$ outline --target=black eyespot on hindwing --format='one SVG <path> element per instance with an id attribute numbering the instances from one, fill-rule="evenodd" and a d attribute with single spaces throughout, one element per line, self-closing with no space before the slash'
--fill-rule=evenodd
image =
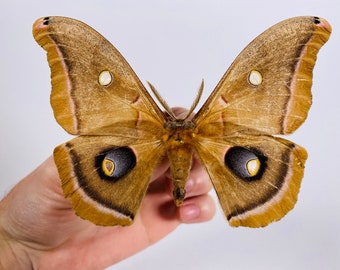
<path id="1" fill-rule="evenodd" d="M 225 164 L 232 172 L 243 180 L 247 181 L 251 181 L 256 180 L 261 178 L 265 170 L 267 158 L 263 155 L 256 149 L 250 149 L 238 146 L 230 148 L 226 153 L 224 160 Z"/>
<path id="2" fill-rule="evenodd" d="M 102 152 L 96 157 L 95 162 L 95 166 L 100 177 L 103 179 L 110 181 L 117 181 L 126 175 L 135 167 L 136 163 L 136 156 L 132 149 L 128 147 L 114 147 L 107 149 Z"/>

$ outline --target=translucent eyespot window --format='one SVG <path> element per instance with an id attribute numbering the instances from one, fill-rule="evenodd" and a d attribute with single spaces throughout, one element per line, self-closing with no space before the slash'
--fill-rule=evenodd
<path id="1" fill-rule="evenodd" d="M 98 81 L 101 86 L 108 86 L 112 83 L 114 79 L 112 73 L 106 70 L 103 71 L 99 74 Z"/>
<path id="2" fill-rule="evenodd" d="M 262 83 L 263 79 L 262 75 L 259 71 L 255 70 L 252 70 L 249 74 L 248 79 L 249 83 L 254 86 L 258 86 Z"/>

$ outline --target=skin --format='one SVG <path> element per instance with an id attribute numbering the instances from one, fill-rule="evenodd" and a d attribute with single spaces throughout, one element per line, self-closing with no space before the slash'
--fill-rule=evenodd
<path id="1" fill-rule="evenodd" d="M 182 206 L 176 207 L 173 202 L 171 182 L 169 175 L 169 163 L 165 160 L 159 165 L 152 177 L 150 185 L 139 212 L 132 226 L 122 227 L 118 226 L 110 227 L 97 226 L 75 215 L 68 200 L 64 198 L 57 170 L 52 157 L 50 157 L 30 174 L 18 183 L 0 203 L 0 269 L 102 269 L 129 257 L 155 243 L 177 228 L 180 224 L 198 223 L 210 220 L 215 215 L 215 205 L 213 199 L 207 194 L 211 188 L 211 183 L 208 176 L 198 160 L 194 158 L 191 172 L 186 186 L 187 195 Z"/>

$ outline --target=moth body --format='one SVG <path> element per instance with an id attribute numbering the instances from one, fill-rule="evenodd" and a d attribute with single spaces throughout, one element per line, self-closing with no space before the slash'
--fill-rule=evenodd
<path id="1" fill-rule="evenodd" d="M 177 119 L 166 123 L 165 128 L 166 133 L 163 138 L 163 142 L 165 146 L 168 159 L 170 163 L 170 172 L 173 183 L 174 190 L 173 191 L 173 196 L 175 204 L 178 206 L 182 204 L 186 194 L 185 187 L 190 172 L 193 150 L 193 141 L 195 124 L 191 121 L 187 120 L 177 120 Z"/>

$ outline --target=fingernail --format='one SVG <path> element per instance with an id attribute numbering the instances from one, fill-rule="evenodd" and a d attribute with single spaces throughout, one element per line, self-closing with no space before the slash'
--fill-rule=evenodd
<path id="1" fill-rule="evenodd" d="M 200 209 L 197 205 L 193 204 L 189 204 L 181 207 L 181 218 L 183 222 L 189 222 L 197 219 L 200 215 Z"/>

